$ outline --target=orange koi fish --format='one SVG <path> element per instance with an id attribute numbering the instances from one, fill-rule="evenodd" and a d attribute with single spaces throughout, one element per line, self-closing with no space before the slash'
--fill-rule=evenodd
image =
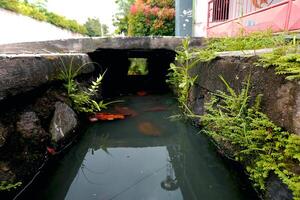
<path id="1" fill-rule="evenodd" d="M 143 122 L 138 125 L 138 130 L 143 134 L 149 136 L 160 136 L 161 134 L 160 130 L 151 123 L 149 122 Z"/>
<path id="2" fill-rule="evenodd" d="M 117 114 L 105 113 L 97 113 L 95 114 L 95 118 L 97 118 L 99 120 L 106 121 L 104 120 L 112 121 L 110 120 L 121 119 L 125 119 L 125 116 L 121 114 Z"/>

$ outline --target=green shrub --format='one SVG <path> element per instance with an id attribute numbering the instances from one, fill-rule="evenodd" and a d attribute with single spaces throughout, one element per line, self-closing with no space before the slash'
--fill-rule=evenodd
<path id="1" fill-rule="evenodd" d="M 74 20 L 69 20 L 64 17 L 48 11 L 45 9 L 37 7 L 31 4 L 25 2 L 21 2 L 17 0 L 0 0 L 0 8 L 6 9 L 23 15 L 28 16 L 40 21 L 45 21 L 54 25 L 77 33 L 86 34 L 87 32 L 86 28 L 85 27 Z"/>
<path id="2" fill-rule="evenodd" d="M 174 0 L 157 1 L 153 0 L 150 1 L 136 0 L 134 4 L 131 7 L 127 15 L 128 21 L 128 36 L 144 36 L 153 35 L 166 36 L 164 35 L 171 36 L 175 36 L 175 17 Z"/>

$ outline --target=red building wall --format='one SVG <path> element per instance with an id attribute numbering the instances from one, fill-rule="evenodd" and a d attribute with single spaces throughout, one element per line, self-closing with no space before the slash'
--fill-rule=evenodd
<path id="1" fill-rule="evenodd" d="M 253 5 L 253 0 L 211 0 L 209 4 L 207 30 L 208 37 L 231 36 L 237 35 L 240 31 L 242 29 L 249 32 L 254 31 L 271 29 L 275 32 L 292 31 L 300 31 L 300 0 L 266 0 L 267 3 L 261 4 L 261 8 Z M 259 3 L 262 0 L 258 0 Z M 226 2 L 229 1 L 229 4 Z"/>

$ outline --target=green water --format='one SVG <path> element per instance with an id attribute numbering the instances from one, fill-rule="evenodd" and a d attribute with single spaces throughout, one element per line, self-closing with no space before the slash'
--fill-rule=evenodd
<path id="1" fill-rule="evenodd" d="M 199 130 L 188 124 L 181 121 L 170 121 L 168 117 L 178 112 L 176 100 L 169 95 L 156 95 L 141 97 L 136 96 L 124 97 L 125 103 L 118 106 L 127 107 L 136 112 L 136 116 L 131 117 L 118 121 L 101 122 L 90 125 L 86 132 L 84 132 L 79 142 L 56 163 L 38 185 L 31 194 L 27 194 L 32 199 L 47 199 L 56 200 L 60 199 L 81 200 L 163 200 L 202 200 L 234 200 L 257 199 L 256 195 L 249 186 L 240 178 L 241 174 L 237 170 L 218 155 L 213 146 L 205 136 L 197 134 Z"/>

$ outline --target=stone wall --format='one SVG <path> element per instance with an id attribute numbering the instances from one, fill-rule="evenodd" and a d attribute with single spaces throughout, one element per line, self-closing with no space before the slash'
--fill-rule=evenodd
<path id="1" fill-rule="evenodd" d="M 279 126 L 284 128 L 292 133 L 300 135 L 300 131 L 299 127 L 300 121 L 300 86 L 298 82 L 294 81 L 287 81 L 284 76 L 275 74 L 274 69 L 271 68 L 265 69 L 256 65 L 258 57 L 254 55 L 250 56 L 233 56 L 238 54 L 236 53 L 228 52 L 208 63 L 200 63 L 190 71 L 190 76 L 199 76 L 189 93 L 189 105 L 194 113 L 201 115 L 205 113 L 204 104 L 209 101 L 210 94 L 219 90 L 222 91 L 227 91 L 226 87 L 219 77 L 222 76 L 230 85 L 235 91 L 240 91 L 248 77 L 250 76 L 251 85 L 250 90 L 250 103 L 254 103 L 255 97 L 260 94 L 263 95 L 261 104 L 262 112 L 266 113 L 273 122 Z M 270 174 L 266 181 L 266 190 L 262 198 L 268 200 L 293 199 L 292 193 L 288 188 L 275 174 Z"/>
<path id="2" fill-rule="evenodd" d="M 0 55 L 0 101 L 9 97 L 29 91 L 37 88 L 44 84 L 50 83 L 52 80 L 57 80 L 60 72 L 63 68 L 63 64 L 69 66 L 72 61 L 75 68 L 79 67 L 85 63 L 91 63 L 90 57 L 86 54 L 27 54 L 25 55 Z M 85 67 L 84 73 L 88 73 L 94 70 L 94 64 L 90 64 Z"/>
<path id="3" fill-rule="evenodd" d="M 199 114 L 203 114 L 204 110 L 204 103 L 207 99 L 209 92 L 214 92 L 218 90 L 226 91 L 226 88 L 219 76 L 223 76 L 226 81 L 237 91 L 241 89 L 243 81 L 250 75 L 251 77 L 251 97 L 254 98 L 259 94 L 263 94 L 262 101 L 262 111 L 268 115 L 273 122 L 293 133 L 300 135 L 300 85 L 295 81 L 287 81 L 284 76 L 276 75 L 272 68 L 266 69 L 256 66 L 257 58 L 256 56 L 245 57 L 223 56 L 225 57 L 220 57 L 209 63 L 201 63 L 191 71 L 192 75 L 198 75 L 197 81 L 190 94 L 190 100 L 194 111 Z"/>
<path id="4" fill-rule="evenodd" d="M 85 88 L 91 81 L 95 79 L 97 67 L 92 64 L 88 54 L 40 54 L 38 55 L 30 54 L 28 55 L 4 55 L 0 57 L 0 163 L 0 181 L 7 181 L 10 183 L 22 182 L 22 186 L 15 191 L 1 193 L 5 199 L 12 199 L 16 192 L 26 186 L 34 176 L 39 174 L 41 169 L 52 157 L 60 152 L 68 146 L 79 135 L 77 129 L 82 126 L 85 119 L 80 115 L 72 110 L 70 100 L 64 87 L 62 81 L 58 81 L 60 71 L 65 67 L 72 65 L 74 70 L 86 63 L 86 65 L 78 80 L 81 88 Z"/>

